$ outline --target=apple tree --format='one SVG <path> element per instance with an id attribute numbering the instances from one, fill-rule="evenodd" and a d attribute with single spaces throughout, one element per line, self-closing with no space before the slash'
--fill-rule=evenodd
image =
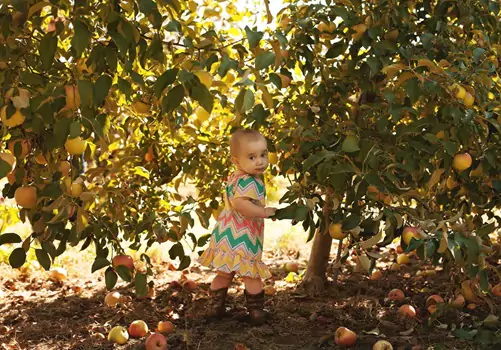
<path id="1" fill-rule="evenodd" d="M 291 79 L 278 108 L 282 114 L 274 126 L 276 141 L 281 154 L 278 166 L 282 174 L 292 174 L 295 179 L 282 200 L 290 204 L 278 217 L 294 219 L 308 229 L 314 244 L 303 284 L 312 292 L 320 291 L 324 286 L 333 237 L 339 241 L 337 259 L 331 263 L 336 275 L 351 251 L 355 249 L 358 265 L 370 272 L 381 255 L 376 248 L 386 245 L 402 235 L 403 231 L 417 231 L 402 238 L 402 248 L 408 252 L 415 250 L 420 258 L 453 265 L 471 279 L 478 277 L 482 288 L 488 288 L 486 256 L 491 250 L 490 234 L 499 227 L 500 182 L 501 82 L 500 78 L 501 40 L 500 4 L 496 1 L 355 1 L 336 0 L 292 5 L 282 11 L 277 35 L 281 40 L 281 48 L 289 53 L 285 66 L 270 75 L 270 81 L 279 87 L 284 83 L 273 74 L 287 75 Z"/>

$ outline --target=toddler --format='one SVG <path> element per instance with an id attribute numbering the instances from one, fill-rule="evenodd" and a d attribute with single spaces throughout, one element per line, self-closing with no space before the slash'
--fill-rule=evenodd
<path id="1" fill-rule="evenodd" d="M 236 273 L 243 277 L 245 285 L 245 303 L 251 322 L 257 325 L 265 322 L 263 279 L 268 279 L 272 275 L 262 260 L 264 237 L 264 219 L 274 215 L 277 208 L 265 207 L 265 186 L 261 176 L 268 167 L 268 154 L 266 138 L 258 131 L 251 129 L 240 129 L 232 134 L 230 141 L 231 160 L 236 167 L 236 171 L 230 175 L 225 185 L 224 198 L 224 208 L 217 220 L 217 224 L 212 233 L 209 246 L 199 259 L 201 265 L 213 268 L 218 272 L 211 284 L 210 289 L 211 298 L 207 316 L 211 318 L 218 318 L 224 315 L 226 298 L 229 287 Z"/>

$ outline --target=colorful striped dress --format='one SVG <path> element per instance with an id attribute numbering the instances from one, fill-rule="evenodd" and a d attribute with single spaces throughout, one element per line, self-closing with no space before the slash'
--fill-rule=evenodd
<path id="1" fill-rule="evenodd" d="M 201 265 L 213 268 L 228 273 L 235 272 L 240 275 L 255 278 L 259 277 L 265 279 L 271 276 L 269 269 L 262 261 L 262 257 L 264 237 L 264 218 L 251 218 L 245 217 L 233 209 L 233 201 L 237 198 L 246 197 L 256 204 L 264 207 L 266 194 L 264 182 L 259 178 L 237 171 L 229 177 L 225 187 L 224 199 L 225 207 L 220 214 L 209 242 L 209 246 L 199 258 L 198 260 Z"/>

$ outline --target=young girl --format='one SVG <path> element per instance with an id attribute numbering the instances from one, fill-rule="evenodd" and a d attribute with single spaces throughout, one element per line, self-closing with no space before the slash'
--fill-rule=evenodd
<path id="1" fill-rule="evenodd" d="M 210 318 L 220 318 L 225 312 L 225 305 L 228 288 L 237 272 L 243 278 L 245 285 L 245 303 L 252 323 L 261 324 L 265 322 L 263 279 L 269 278 L 271 274 L 268 268 L 262 261 L 264 224 L 264 219 L 274 215 L 277 209 L 265 206 L 265 186 L 261 178 L 268 165 L 268 155 L 266 138 L 258 131 L 251 129 L 240 129 L 231 135 L 230 146 L 231 159 L 237 170 L 230 175 L 225 186 L 224 199 L 225 207 L 219 216 L 207 249 L 199 258 L 201 265 L 214 268 L 217 273 L 210 286 L 211 300 L 207 313 Z"/>

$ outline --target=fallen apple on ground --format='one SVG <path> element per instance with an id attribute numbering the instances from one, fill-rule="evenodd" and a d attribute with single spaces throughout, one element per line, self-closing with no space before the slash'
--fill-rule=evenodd
<path id="1" fill-rule="evenodd" d="M 450 305 L 454 308 L 463 308 L 465 304 L 465 298 L 460 294 L 458 294 L 455 299 L 450 302 Z"/>
<path id="2" fill-rule="evenodd" d="M 110 307 L 112 307 L 116 305 L 121 302 L 122 297 L 120 293 L 116 291 L 112 292 L 110 292 L 106 295 L 104 300 L 106 305 Z"/>
<path id="3" fill-rule="evenodd" d="M 145 349 L 148 350 L 166 350 L 167 348 L 167 342 L 166 337 L 159 333 L 152 333 L 147 339 L 145 343 Z"/>
<path id="4" fill-rule="evenodd" d="M 297 263 L 293 262 L 288 262 L 284 264 L 284 270 L 287 272 L 293 272 L 298 273 L 299 267 Z"/>
<path id="5" fill-rule="evenodd" d="M 157 331 L 161 333 L 168 333 L 166 334 L 172 333 L 174 329 L 174 325 L 172 322 L 168 321 L 159 321 L 157 327 Z"/>
<path id="6" fill-rule="evenodd" d="M 426 302 L 426 306 L 427 308 L 432 305 L 441 304 L 439 303 L 444 303 L 444 299 L 439 295 L 431 295 L 431 296 L 427 298 Z"/>
<path id="7" fill-rule="evenodd" d="M 129 327 L 129 333 L 131 337 L 140 338 L 145 336 L 148 332 L 148 327 L 146 323 L 142 320 L 136 320 L 131 323 Z"/>
<path id="8" fill-rule="evenodd" d="M 388 299 L 393 301 L 400 302 L 404 300 L 405 299 L 405 295 L 403 291 L 399 289 L 392 289 L 388 294 Z"/>
<path id="9" fill-rule="evenodd" d="M 126 328 L 121 326 L 116 326 L 111 329 L 108 335 L 108 341 L 121 345 L 125 344 L 128 340 L 129 339 L 129 335 Z"/>
<path id="10" fill-rule="evenodd" d="M 357 340 L 357 336 L 356 333 L 345 327 L 340 327 L 336 329 L 335 334 L 335 342 L 337 345 L 349 347 L 355 345 Z"/>
<path id="11" fill-rule="evenodd" d="M 373 346 L 373 350 L 393 350 L 393 346 L 388 341 L 384 340 L 378 340 Z"/>
<path id="12" fill-rule="evenodd" d="M 408 304 L 407 304 L 400 306 L 400 308 L 398 310 L 398 314 L 403 317 L 406 318 L 414 318 L 416 315 L 416 311 L 414 307 Z"/>

